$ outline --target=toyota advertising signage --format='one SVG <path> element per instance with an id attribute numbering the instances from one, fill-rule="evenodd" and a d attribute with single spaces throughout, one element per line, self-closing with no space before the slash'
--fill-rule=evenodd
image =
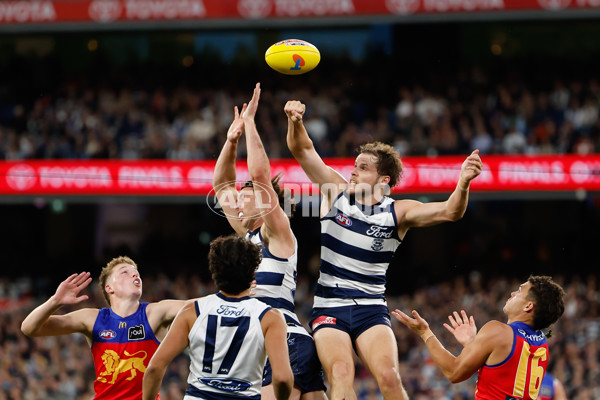
<path id="1" fill-rule="evenodd" d="M 215 161 L 188 161 L 184 162 L 162 161 L 25 161 L 0 163 L 0 195 L 39 195 L 96 196 L 111 195 L 134 196 L 207 196 L 213 191 L 212 183 Z M 579 190 L 600 191 L 600 155 L 586 156 L 565 155 L 561 156 L 483 156 L 483 173 L 470 185 L 474 192 L 530 191 L 574 191 Z M 448 192 L 455 188 L 464 156 L 434 157 L 403 157 L 404 172 L 401 181 L 392 193 L 427 193 Z M 296 161 L 292 159 L 272 160 L 271 166 L 272 174 L 283 173 L 282 184 L 296 195 L 310 195 L 318 193 Z M 355 159 L 343 159 L 325 159 L 326 163 L 346 177 L 350 176 Z M 237 165 L 237 177 L 240 183 L 250 178 L 244 161 Z"/>
<path id="2" fill-rule="evenodd" d="M 387 17 L 417 15 L 454 14 L 477 15 L 477 13 L 528 12 L 543 14 L 577 10 L 600 10 L 600 0 L 304 0 L 300 1 L 294 0 L 20 0 L 12 1 L 0 1 L 0 25 L 38 25 L 78 23 L 105 25 L 117 22 L 123 23 L 185 21 L 230 20 L 245 21 L 288 18 L 310 18 Z"/>

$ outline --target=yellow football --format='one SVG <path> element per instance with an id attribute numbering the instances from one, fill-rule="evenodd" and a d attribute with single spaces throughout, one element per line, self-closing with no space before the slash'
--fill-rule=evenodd
<path id="1" fill-rule="evenodd" d="M 268 65 L 273 69 L 283 74 L 292 75 L 298 75 L 303 74 L 312 70 L 320 63 L 320 53 L 317 47 L 305 41 L 296 39 L 288 39 L 276 43 L 270 46 L 267 50 L 265 55 L 265 59 Z"/>

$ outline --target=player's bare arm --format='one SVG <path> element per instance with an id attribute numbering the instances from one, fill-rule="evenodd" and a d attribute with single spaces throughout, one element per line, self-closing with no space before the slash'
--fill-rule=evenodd
<path id="1" fill-rule="evenodd" d="M 149 323 L 158 340 L 162 340 L 165 336 L 169 327 L 180 310 L 186 304 L 187 300 L 164 300 L 148 304 L 146 311 Z"/>
<path id="2" fill-rule="evenodd" d="M 183 307 L 175 318 L 171 328 L 153 356 L 144 374 L 143 383 L 143 400 L 155 400 L 159 391 L 166 370 L 171 361 L 185 349 L 189 345 L 188 335 L 195 320 L 196 316 L 193 301 L 188 301 Z"/>
<path id="3" fill-rule="evenodd" d="M 24 334 L 31 337 L 44 336 L 53 336 L 74 333 L 83 333 L 90 341 L 94 322 L 98 314 L 98 309 L 88 308 L 79 310 L 62 315 L 53 315 L 59 308 L 65 305 L 74 305 L 83 302 L 90 297 L 86 295 L 80 295 L 80 292 L 88 286 L 92 280 L 89 272 L 84 272 L 77 274 L 73 274 L 63 281 L 58 287 L 54 295 L 45 302 L 32 311 L 22 322 L 21 329 Z"/>
<path id="4" fill-rule="evenodd" d="M 290 365 L 289 356 L 287 345 L 287 330 L 285 320 L 282 313 L 278 310 L 271 308 L 264 316 L 261 322 L 261 325 L 265 339 L 265 346 L 266 352 L 272 367 L 272 380 L 275 393 L 277 399 L 288 399 L 293 388 L 294 378 Z"/>
<path id="5" fill-rule="evenodd" d="M 466 345 L 460 355 L 456 357 L 446 349 L 431 330 L 427 322 L 414 309 L 411 317 L 399 310 L 395 310 L 391 313 L 402 323 L 423 339 L 435 363 L 440 369 L 447 379 L 453 383 L 464 381 L 470 377 L 485 363 L 494 363 L 498 357 L 503 357 L 500 349 L 507 340 L 512 340 L 512 336 L 506 330 L 511 328 L 496 321 L 488 322 L 480 331 L 471 342 Z"/>
<path id="6" fill-rule="evenodd" d="M 244 128 L 244 122 L 241 116 L 246 110 L 247 105 L 244 104 L 240 113 L 237 106 L 234 109 L 234 119 L 227 133 L 227 138 L 215 165 L 213 180 L 213 187 L 219 203 L 223 210 L 230 224 L 238 234 L 245 235 L 246 230 L 236 217 L 237 213 L 235 209 L 238 195 L 236 187 L 236 178 L 235 163 L 237 155 L 237 147 Z"/>
<path id="7" fill-rule="evenodd" d="M 338 172 L 326 165 L 317 152 L 303 124 L 302 118 L 305 112 L 305 105 L 299 101 L 293 100 L 286 103 L 284 110 L 288 118 L 288 124 L 287 141 L 288 147 L 307 175 L 310 180 L 319 187 L 324 197 L 332 201 L 345 187 L 347 180 Z"/>
<path id="8" fill-rule="evenodd" d="M 252 188 L 261 205 L 260 210 L 262 218 L 264 222 L 261 233 L 269 245 L 269 251 L 275 256 L 287 258 L 293 254 L 295 247 L 295 241 L 290 228 L 289 219 L 279 204 L 278 197 L 272 186 L 270 164 L 255 124 L 255 117 L 260 96 L 260 83 L 257 83 L 251 100 L 242 116 L 244 120 L 248 157 L 247 162 L 252 181 L 256 183 Z"/>
<path id="9" fill-rule="evenodd" d="M 462 165 L 459 179 L 456 187 L 447 200 L 442 202 L 436 202 L 424 203 L 414 200 L 397 200 L 394 205 L 398 221 L 398 231 L 401 238 L 405 235 L 408 229 L 415 227 L 424 227 L 436 225 L 445 222 L 452 222 L 461 219 L 464 215 L 468 203 L 470 182 L 478 176 L 482 170 L 482 164 L 478 150 L 474 150 L 465 160 Z"/>

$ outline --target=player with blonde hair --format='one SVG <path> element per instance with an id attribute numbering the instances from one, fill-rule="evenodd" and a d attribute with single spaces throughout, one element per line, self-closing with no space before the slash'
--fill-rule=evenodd
<path id="1" fill-rule="evenodd" d="M 151 303 L 139 302 L 142 295 L 142 280 L 136 263 L 130 257 L 122 256 L 110 260 L 100 274 L 100 287 L 110 308 L 85 308 L 61 315 L 55 314 L 61 306 L 74 305 L 88 300 L 89 296 L 80 294 L 92 281 L 89 271 L 71 275 L 59 285 L 54 295 L 31 312 L 22 322 L 21 331 L 31 337 L 63 335 L 82 332 L 91 348 L 97 377 L 94 382 L 95 400 L 106 399 L 141 399 L 143 376 L 152 356 L 165 336 L 169 326 L 185 302 L 181 300 L 165 300 Z"/>

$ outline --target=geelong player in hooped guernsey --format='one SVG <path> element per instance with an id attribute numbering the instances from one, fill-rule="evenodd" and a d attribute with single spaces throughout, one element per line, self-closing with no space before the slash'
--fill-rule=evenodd
<path id="1" fill-rule="evenodd" d="M 390 316 L 385 299 L 386 272 L 398 246 L 410 229 L 459 220 L 465 213 L 468 202 L 470 182 L 481 173 L 482 165 L 478 150 L 473 151 L 462 164 L 457 185 L 446 201 L 424 203 L 410 199 L 393 199 L 386 195 L 399 181 L 402 171 L 402 165 L 399 155 L 389 143 L 373 142 L 362 145 L 348 180 L 326 164 L 317 152 L 302 121 L 306 108 L 299 100 L 287 101 L 284 110 L 288 119 L 287 145 L 312 183 L 318 186 L 322 196 L 320 208 L 321 226 L 321 258 L 320 273 L 310 322 L 319 358 L 324 368 L 331 386 L 330 399 L 355 399 L 354 383 L 355 369 L 354 356 L 358 356 L 376 380 L 384 400 L 409 399 L 401 381 L 396 339 L 391 328 Z"/>
<path id="2" fill-rule="evenodd" d="M 250 287 L 260 260 L 260 248 L 238 234 L 225 237 L 220 237 L 211 242 L 209 254 L 209 270 L 219 292 L 186 304 L 175 319 L 168 334 L 155 353 L 143 378 L 143 400 L 154 400 L 162 381 L 168 364 L 187 347 L 189 348 L 190 370 L 185 400 L 203 399 L 208 400 L 261 400 L 263 370 L 267 355 L 272 363 L 272 386 L 274 400 L 288 400 L 292 390 L 294 379 L 290 365 L 286 340 L 286 322 L 281 312 L 250 296 Z"/>
<path id="3" fill-rule="evenodd" d="M 486 323 L 478 333 L 473 317 L 468 317 L 465 311 L 455 312 L 449 318 L 450 324 L 443 324 L 464 347 L 459 356 L 455 357 L 447 351 L 431 330 L 427 322 L 414 309 L 411 317 L 396 309 L 392 314 L 401 322 L 422 338 L 435 363 L 452 383 L 464 381 L 478 371 L 475 398 L 479 400 L 536 400 L 539 395 L 543 378 L 549 362 L 549 355 L 547 339 L 542 330 L 555 323 L 564 311 L 564 290 L 548 276 L 530 276 L 528 280 L 512 292 L 503 309 L 508 319 L 507 323 L 492 321 Z"/>
<path id="4" fill-rule="evenodd" d="M 235 118 L 229 129 L 227 137 L 216 164 L 213 180 L 213 185 L 223 211 L 229 223 L 238 235 L 245 237 L 261 248 L 262 259 L 256 274 L 255 298 L 282 312 L 287 323 L 289 357 L 294 375 L 294 386 L 291 398 L 303 400 L 319 400 L 326 399 L 322 370 L 313 338 L 301 324 L 295 312 L 295 299 L 297 271 L 298 243 L 291 229 L 289 219 L 293 214 L 295 207 L 289 200 L 286 205 L 285 191 L 279 186 L 280 174 L 271 179 L 270 164 L 254 121 L 260 95 L 260 85 L 256 84 L 251 102 L 243 105 L 241 114 L 234 110 Z M 245 182 L 238 192 L 236 185 L 236 174 L 235 163 L 237 155 L 237 145 L 243 131 L 245 131 L 248 170 L 251 180 Z M 271 361 L 267 360 L 263 377 L 262 400 L 274 400 Z"/>

